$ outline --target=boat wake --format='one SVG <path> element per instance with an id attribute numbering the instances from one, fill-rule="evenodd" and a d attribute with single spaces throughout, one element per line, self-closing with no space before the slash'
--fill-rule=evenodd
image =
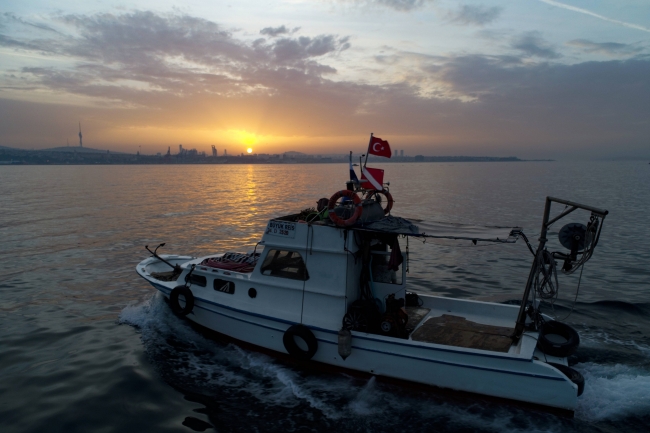
<path id="1" fill-rule="evenodd" d="M 617 419 L 628 416 L 639 416 L 648 418 L 650 411 L 650 400 L 647 393 L 650 388 L 650 348 L 646 343 L 647 339 L 635 332 L 641 340 L 621 337 L 629 334 L 629 330 L 619 330 L 613 325 L 609 332 L 587 327 L 581 333 L 583 337 L 581 348 L 577 355 L 578 363 L 573 367 L 584 375 L 586 384 L 584 394 L 580 397 L 578 407 L 575 413 L 577 418 L 594 421 Z M 624 306 L 628 310 L 635 306 Z"/>
<path id="2" fill-rule="evenodd" d="M 582 373 L 585 378 L 586 385 L 584 393 L 579 400 L 578 407 L 575 413 L 577 418 L 591 421 L 610 420 L 630 416 L 638 415 L 647 417 L 650 412 L 650 402 L 647 391 L 650 387 L 650 369 L 620 364 L 610 365 L 603 365 L 592 363 L 583 363 L 573 367 Z"/>

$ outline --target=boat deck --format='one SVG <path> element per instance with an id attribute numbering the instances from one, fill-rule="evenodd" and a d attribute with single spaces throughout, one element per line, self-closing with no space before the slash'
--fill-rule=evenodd
<path id="1" fill-rule="evenodd" d="M 442 316 L 430 318 L 415 330 L 411 335 L 412 340 L 452 346 L 493 351 L 507 353 L 512 345 L 512 340 L 513 328 L 504 327 L 481 324 L 467 320 L 463 317 L 444 314 Z"/>
<path id="2" fill-rule="evenodd" d="M 512 338 L 519 306 L 462 299 L 456 299 L 425 295 L 421 295 L 422 305 L 418 307 L 406 307 L 409 318 L 407 326 L 412 329 L 408 339 L 414 341 L 467 349 L 474 349 L 507 354 L 511 356 L 522 357 L 532 357 L 535 350 L 536 338 L 521 339 L 515 343 Z"/>

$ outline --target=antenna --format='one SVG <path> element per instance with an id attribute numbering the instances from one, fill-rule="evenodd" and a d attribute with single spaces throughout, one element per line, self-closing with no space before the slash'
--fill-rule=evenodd
<path id="1" fill-rule="evenodd" d="M 78 133 L 79 137 L 80 143 L 79 147 L 83 147 L 82 142 L 82 135 L 80 123 L 79 121 L 79 135 Z"/>

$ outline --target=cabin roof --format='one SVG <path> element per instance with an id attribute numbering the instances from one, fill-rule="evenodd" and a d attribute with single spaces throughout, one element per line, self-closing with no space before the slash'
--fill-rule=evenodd
<path id="1" fill-rule="evenodd" d="M 393 234 L 424 238 L 432 238 L 504 243 L 513 243 L 517 241 L 522 228 L 514 226 L 484 226 L 469 224 L 463 224 L 424 220 L 420 219 L 407 219 L 386 214 L 383 218 L 370 222 L 358 223 L 348 227 L 337 227 L 328 218 L 317 223 L 321 225 L 326 225 L 345 230 L 387 234 Z M 272 219 L 284 221 L 298 221 L 298 213 Z"/>

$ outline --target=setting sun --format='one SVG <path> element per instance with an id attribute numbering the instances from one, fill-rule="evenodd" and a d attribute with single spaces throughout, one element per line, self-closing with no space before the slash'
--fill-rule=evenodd
<path id="1" fill-rule="evenodd" d="M 253 150 L 252 148 L 248 148 L 247 151 L 248 154 L 250 154 L 254 151 Z"/>

